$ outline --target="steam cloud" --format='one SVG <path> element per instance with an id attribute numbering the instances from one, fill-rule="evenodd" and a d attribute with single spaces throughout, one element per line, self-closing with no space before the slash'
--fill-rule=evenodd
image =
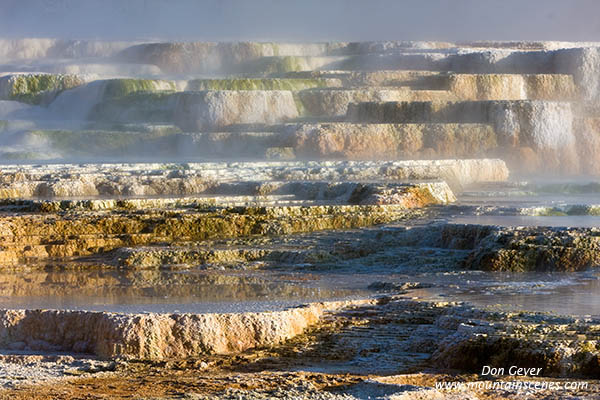
<path id="1" fill-rule="evenodd" d="M 0 12 L 0 35 L 4 37 L 52 37 L 74 39 L 127 39 L 230 40 L 271 40 L 275 41 L 388 40 L 551 40 L 600 41 L 600 3 L 596 0 L 413 0 L 313 0 L 293 1 L 271 0 L 180 0 L 174 1 L 152 0 L 115 0 L 93 1 L 67 0 L 3 0 Z"/>

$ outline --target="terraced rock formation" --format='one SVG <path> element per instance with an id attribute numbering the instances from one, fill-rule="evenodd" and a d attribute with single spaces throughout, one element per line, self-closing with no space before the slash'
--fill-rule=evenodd
<path id="1" fill-rule="evenodd" d="M 391 182 L 364 182 L 373 173 L 360 164 L 356 165 L 357 174 L 363 173 L 363 182 L 341 181 L 337 183 L 301 177 L 308 171 L 305 166 L 299 167 L 295 176 L 289 164 L 250 164 L 246 170 L 241 164 L 232 169 L 224 165 L 195 165 L 195 169 L 143 169 L 143 165 L 132 166 L 124 165 L 120 169 L 90 165 L 64 171 L 59 166 L 34 168 L 25 173 L 21 167 L 4 175 L 5 184 L 4 193 L 6 199 L 3 208 L 12 215 L 5 215 L 1 221 L 4 247 L 2 254 L 3 263 L 35 262 L 40 260 L 89 255 L 125 246 L 188 241 L 244 236 L 305 232 L 328 229 L 344 229 L 390 222 L 407 214 L 407 210 L 434 204 L 445 204 L 455 200 L 454 194 L 445 182 L 402 184 Z M 134 196 L 133 200 L 106 200 L 104 196 Z M 175 198 L 134 199 L 139 195 L 171 196 Z M 340 179 L 355 178 L 350 171 L 343 171 Z M 56 198 L 61 200 L 21 200 L 27 198 Z M 191 195 L 202 196 L 194 198 L 176 198 Z M 266 179 L 257 182 L 262 174 Z M 291 172 L 291 177 L 280 176 Z M 80 197 L 87 200 L 71 200 Z"/>
<path id="2" fill-rule="evenodd" d="M 280 311 L 257 313 L 181 315 L 156 314 L 152 315 L 117 315 L 105 313 L 45 311 L 16 311 L 6 310 L 2 312 L 1 345 L 14 349 L 25 348 L 32 350 L 62 350 L 93 354 L 106 358 L 121 356 L 150 360 L 186 357 L 201 354 L 226 354 L 235 353 L 259 346 L 275 345 L 301 333 L 308 326 L 314 324 L 322 317 L 324 310 L 340 308 L 348 304 L 340 303 L 323 303 Z"/>
<path id="3" fill-rule="evenodd" d="M 0 41 L 0 327 L 0 369 L 15 378 L 0 377 L 0 386 L 17 387 L 16 393 L 35 398 L 34 389 L 59 397 L 48 385 L 30 388 L 15 381 L 32 378 L 34 383 L 57 378 L 56 389 L 83 398 L 100 385 L 107 396 L 173 396 L 199 389 L 201 396 L 312 396 L 316 398 L 360 398 L 382 396 L 437 398 L 497 398 L 498 393 L 469 388 L 457 394 L 434 387 L 436 380 L 480 380 L 483 365 L 542 368 L 545 379 L 593 379 L 600 376 L 599 320 L 596 309 L 568 308 L 573 297 L 584 293 L 594 300 L 594 277 L 600 262 L 600 232 L 593 222 L 572 227 L 546 226 L 546 218 L 598 215 L 597 203 L 600 141 L 599 43 L 515 42 L 214 43 L 140 43 L 25 39 Z M 502 223 L 460 223 L 460 217 L 525 217 L 525 226 Z M 517 178 L 544 175 L 556 178 L 585 173 L 593 183 L 522 181 Z M 541 314 L 540 296 L 555 296 L 568 315 Z M 555 395 L 535 392 L 533 398 Z"/>
<path id="4" fill-rule="evenodd" d="M 481 157 L 504 159 L 515 173 L 536 174 L 543 164 L 545 172 L 565 174 L 581 173 L 597 175 L 599 170 L 589 155 L 597 151 L 597 114 L 599 51 L 596 43 L 536 42 L 475 42 L 471 43 L 389 42 L 296 44 L 268 43 L 141 43 L 66 41 L 30 39 L 7 41 L 0 60 L 2 104 L 0 111 L 5 140 L 0 158 L 6 161 L 25 160 L 100 160 L 123 161 L 234 159 L 264 160 L 269 158 L 330 160 L 335 159 L 453 159 Z M 309 148 L 305 139 L 288 134 L 309 129 L 320 132 Z M 14 69 L 14 63 L 28 63 L 25 73 Z M 379 124 L 399 124 L 403 127 L 383 127 Z M 92 73 L 66 73 L 74 70 Z M 461 126 L 473 122 L 480 126 Z"/>
<path id="5" fill-rule="evenodd" d="M 110 196 L 181 196 L 199 194 L 256 196 L 274 194 L 300 194 L 293 185 L 307 186 L 305 200 L 323 200 L 340 196 L 355 188 L 351 185 L 344 186 L 344 182 L 373 182 L 382 181 L 392 184 L 404 181 L 445 180 L 452 185 L 466 185 L 483 182 L 502 182 L 508 178 L 508 170 L 502 160 L 470 160 L 370 162 L 263 162 L 213 163 L 155 164 L 81 164 L 77 165 L 61 164 L 28 167 L 14 166 L 4 166 L 2 170 L 0 197 L 6 199 L 87 197 Z M 340 186 L 339 194 L 331 194 L 325 197 L 320 193 L 321 187 L 326 188 Z M 312 184 L 315 189 L 311 196 L 309 188 Z"/>

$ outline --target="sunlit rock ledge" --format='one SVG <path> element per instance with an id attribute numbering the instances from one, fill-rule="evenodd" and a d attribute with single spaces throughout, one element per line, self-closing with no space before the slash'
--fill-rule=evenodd
<path id="1" fill-rule="evenodd" d="M 81 353 L 91 353 L 104 358 L 123 357 L 139 359 L 156 360 L 202 354 L 227 354 L 236 353 L 259 346 L 274 346 L 301 333 L 309 326 L 318 322 L 326 310 L 335 310 L 349 305 L 365 303 L 369 301 L 315 303 L 285 310 L 260 313 L 205 314 L 120 314 L 101 312 L 88 312 L 37 310 L 0 310 L 0 346 L 21 350 L 25 349 L 41 351 L 57 350 Z"/>
<path id="2" fill-rule="evenodd" d="M 362 373 L 384 374 L 395 369 L 384 361 L 396 360 L 395 368 L 403 370 L 426 367 L 467 371 L 476 373 L 491 362 L 500 367 L 535 364 L 541 370 L 540 377 L 572 376 L 594 378 L 598 372 L 596 341 L 600 333 L 597 319 L 580 319 L 525 312 L 514 313 L 481 310 L 462 303 L 417 301 L 395 296 L 383 296 L 378 299 L 316 303 L 284 310 L 258 313 L 204 314 L 122 314 L 101 312 L 37 310 L 0 310 L 0 344 L 15 350 L 40 351 L 66 351 L 91 354 L 107 359 L 159 361 L 184 359 L 191 356 L 232 355 L 258 347 L 269 348 L 276 355 L 293 350 L 300 361 L 311 362 L 310 351 L 302 347 L 303 343 L 318 347 L 320 364 L 325 366 L 343 357 Z"/>
<path id="3" fill-rule="evenodd" d="M 285 182 L 295 181 L 306 182 L 316 181 L 336 183 L 343 182 L 369 182 L 379 181 L 400 183 L 428 180 L 444 180 L 457 192 L 464 185 L 486 182 L 499 182 L 507 180 L 509 173 L 504 162 L 497 159 L 469 159 L 463 160 L 365 161 L 252 162 L 212 163 L 196 163 L 86 164 L 8 165 L 1 166 L 0 187 L 0 197 L 5 199 L 86 197 L 109 196 L 143 197 L 148 196 L 181 196 L 197 194 L 235 194 L 258 195 L 277 194 L 277 188 L 286 187 Z M 227 184 L 237 183 L 237 188 L 224 192 Z M 288 184 L 289 191 L 294 189 Z"/>

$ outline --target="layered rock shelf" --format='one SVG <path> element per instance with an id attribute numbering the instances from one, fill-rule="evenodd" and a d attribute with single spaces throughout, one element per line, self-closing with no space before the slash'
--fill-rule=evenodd
<path id="1" fill-rule="evenodd" d="M 2 261 L 9 264 L 90 255 L 125 246 L 212 239 L 253 235 L 285 234 L 330 229 L 345 229 L 389 222 L 410 214 L 409 210 L 435 204 L 445 204 L 455 201 L 455 194 L 444 181 L 416 183 L 398 183 L 391 178 L 399 175 L 397 170 L 386 181 L 376 174 L 383 166 L 376 164 L 333 164 L 319 172 L 305 165 L 284 163 L 262 164 L 248 163 L 233 167 L 220 164 L 188 165 L 183 169 L 151 169 L 152 165 L 122 165 L 118 167 L 97 165 L 44 167 L 6 171 L 3 210 L 14 215 L 5 215 L 2 221 L 3 241 Z M 456 165 L 440 166 L 421 164 L 425 171 L 402 163 L 398 167 L 407 169 L 412 178 L 435 178 L 418 174 L 435 173 L 438 177 L 456 172 Z M 169 198 L 138 198 L 151 195 L 176 196 Z M 331 181 L 336 172 L 339 182 Z M 35 200 L 55 197 L 59 200 Z M 468 182 L 472 177 L 462 177 Z M 305 176 L 307 172 L 317 176 Z M 501 175 L 503 165 L 499 162 Z"/>
<path id="2" fill-rule="evenodd" d="M 472 43 L 392 42 L 293 44 L 271 43 L 144 43 L 65 41 L 29 39 L 6 41 L 0 62 L 0 130 L 7 139 L 0 150 L 0 161 L 127 161 L 237 159 L 263 160 L 268 159 L 322 160 L 343 159 L 453 159 L 482 157 L 503 159 L 516 174 L 538 174 L 542 165 L 547 173 L 597 175 L 599 170 L 589 154 L 597 151 L 597 129 L 598 75 L 600 60 L 595 43 L 537 42 L 476 42 Z M 105 67 L 89 73 L 74 73 L 70 70 L 92 70 L 101 63 Z M 26 70 L 15 70 L 14 63 L 28 62 Z M 318 133 L 318 138 L 306 138 L 307 128 Z M 143 79 L 122 65 L 140 69 Z M 64 68 L 57 73 L 55 58 L 60 58 Z M 385 127 L 380 124 L 397 124 L 403 126 Z"/>
<path id="3" fill-rule="evenodd" d="M 538 375 L 518 379 L 579 380 L 592 385 L 600 375 L 598 268 L 600 264 L 600 184 L 600 44 L 559 42 L 360 42 L 302 43 L 114 42 L 43 39 L 0 39 L 0 371 L 0 397 L 35 398 L 39 390 L 56 398 L 88 398 L 91 386 L 114 398 L 407 398 L 520 398 L 521 390 L 492 391 L 470 386 L 458 392 L 436 386 L 437 381 L 497 382 L 515 377 L 489 377 L 482 373 L 483 366 L 540 368 Z M 554 398 L 557 393 L 544 390 L 529 393 L 532 398 Z M 585 386 L 568 393 L 586 397 L 596 389 Z"/>
<path id="4" fill-rule="evenodd" d="M 26 167 L 5 165 L 2 169 L 0 197 L 5 199 L 90 197 L 109 196 L 130 197 L 153 196 L 182 196 L 198 194 L 226 195 L 230 194 L 255 196 L 273 194 L 297 194 L 294 184 L 308 187 L 303 191 L 310 191 L 310 185 L 314 186 L 316 192 L 311 196 L 308 192 L 306 200 L 319 200 L 320 186 L 324 188 L 349 181 L 362 182 L 382 181 L 391 183 L 412 180 L 445 180 L 451 185 L 466 185 L 487 182 L 502 182 L 508 178 L 508 170 L 503 160 L 476 159 L 470 160 L 363 162 L 265 162 L 154 164 L 82 164 L 78 165 L 60 164 Z M 340 184 L 337 196 L 333 192 L 329 197 L 336 197 L 354 189 L 351 185 Z"/>
<path id="5" fill-rule="evenodd" d="M 309 326 L 318 322 L 326 310 L 336 310 L 353 303 L 314 303 L 312 305 L 276 312 L 256 313 L 189 315 L 116 315 L 107 313 L 44 311 L 14 311 L 6 310 L 1 313 L 2 327 L 0 345 L 15 349 L 26 347 L 33 350 L 49 350 L 56 349 L 95 354 L 104 358 L 121 356 L 149 360 L 157 360 L 203 354 L 227 354 L 236 353 L 259 346 L 275 345 L 301 333 Z M 51 331 L 49 327 L 57 328 Z"/>

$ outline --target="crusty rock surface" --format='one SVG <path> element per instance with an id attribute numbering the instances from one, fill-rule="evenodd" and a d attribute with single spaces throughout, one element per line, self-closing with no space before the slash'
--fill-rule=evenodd
<path id="1" fill-rule="evenodd" d="M 64 381 L 66 377 L 85 376 L 89 376 L 107 371 L 114 371 L 116 367 L 116 363 L 111 360 L 99 360 L 95 357 L 88 355 L 68 355 L 57 353 L 35 354 L 25 354 L 12 350 L 0 350 L 0 367 L 3 371 L 3 375 L 0 379 L 0 388 L 14 388 L 28 384 L 56 384 L 57 382 Z"/>
<path id="2" fill-rule="evenodd" d="M 466 101 L 464 102 L 405 102 L 365 103 L 352 106 L 348 112 L 350 118 L 359 122 L 422 123 L 478 123 L 491 124 L 503 139 L 502 144 L 514 142 L 537 147 L 536 150 L 551 149 L 567 145 L 573 141 L 572 125 L 573 121 L 573 115 L 570 103 L 564 102 L 524 101 Z"/>
<path id="3" fill-rule="evenodd" d="M 249 203 L 231 206 L 219 205 L 219 198 L 157 199 L 121 200 L 5 201 L 4 208 L 9 214 L 0 219 L 0 240 L 3 244 L 0 260 L 5 265 L 63 259 L 67 257 L 91 255 L 126 246 L 249 236 L 307 232 L 331 229 L 347 229 L 390 222 L 404 217 L 409 210 L 435 204 L 445 204 L 457 200 L 446 182 L 432 182 L 411 184 L 342 182 L 337 184 L 325 182 L 273 182 L 269 184 L 250 182 L 246 184 L 233 182 L 214 186 L 212 193 L 226 194 L 230 191 L 238 196 L 247 189 L 250 196 L 256 196 Z M 297 197 L 299 203 L 260 205 L 261 197 L 273 193 Z M 77 193 L 68 193 L 77 198 Z M 225 202 L 232 201 L 226 197 Z"/>
<path id="4" fill-rule="evenodd" d="M 596 228 L 562 228 L 540 227 L 506 227 L 487 225 L 457 224 L 433 224 L 428 226 L 401 229 L 389 234 L 389 238 L 384 239 L 384 243 L 416 247 L 423 246 L 427 247 L 464 250 L 463 259 L 458 263 L 464 268 L 477 270 L 522 272 L 539 271 L 564 271 L 568 272 L 581 271 L 600 266 L 600 231 Z"/>
<path id="5" fill-rule="evenodd" d="M 521 163 L 523 149 L 528 148 L 532 150 L 532 157 L 536 157 L 539 161 L 544 163 L 547 170 L 575 173 L 580 170 L 576 141 L 574 117 L 570 102 L 525 101 L 479 101 L 457 102 L 405 102 L 365 103 L 349 106 L 348 117 L 357 122 L 424 123 L 483 123 L 493 125 L 499 147 L 498 152 L 517 168 L 524 169 L 529 165 Z"/>
<path id="6" fill-rule="evenodd" d="M 434 100 L 445 101 L 457 100 L 456 96 L 451 92 L 439 90 L 421 90 L 382 88 L 365 88 L 363 89 L 311 89 L 298 92 L 298 96 L 306 113 L 311 116 L 324 116 L 329 117 L 346 115 L 349 104 L 365 102 L 408 101 L 430 101 Z"/>
<path id="7" fill-rule="evenodd" d="M 337 182 L 378 181 L 397 182 L 421 180 L 444 180 L 456 191 L 463 185 L 485 182 L 507 181 L 509 173 L 505 163 L 497 159 L 471 159 L 464 160 L 359 161 L 302 162 L 298 161 L 240 162 L 232 164 L 219 162 L 210 163 L 158 164 L 143 163 L 133 164 L 61 164 L 30 166 L 2 166 L 0 178 L 0 198 L 10 199 L 83 197 L 88 199 L 100 196 L 138 197 L 151 196 L 181 196 L 198 194 L 245 195 L 266 195 L 273 191 L 273 182 L 305 181 Z M 221 185 L 236 184 L 234 191 L 224 192 L 225 187 Z M 275 189 L 282 184 L 276 183 Z"/>
<path id="8" fill-rule="evenodd" d="M 566 301 L 559 308 L 573 315 L 530 312 L 549 309 L 545 296 L 589 296 L 600 261 L 600 231 L 596 228 L 510 227 L 509 220 L 593 224 L 600 206 L 592 201 L 599 190 L 597 182 L 506 182 L 510 174 L 600 174 L 599 43 L 491 41 L 458 43 L 394 41 L 343 43 L 137 43 L 38 39 L 0 39 L 0 54 L 6 74 L 0 77 L 0 294 L 6 307 L 0 313 L 0 386 L 17 388 L 0 394 L 0 398 L 196 398 L 504 398 L 555 398 L 555 391 L 438 390 L 436 381 L 500 382 L 513 377 L 480 377 L 482 365 L 542 367 L 542 379 L 584 379 L 600 377 L 600 321 L 593 311 Z M 597 386 L 559 394 L 574 397 L 596 396 Z M 500 226 L 461 224 L 479 216 L 499 222 Z M 568 200 L 550 203 L 558 193 Z"/>
<path id="9" fill-rule="evenodd" d="M 0 53 L 8 60 L 30 60 L 41 72 L 11 72 L 0 80 L 7 103 L 27 102 L 43 105 L 23 108 L 12 104 L 2 104 L 3 130 L 11 139 L 0 147 L 0 161 L 125 161 L 232 159 L 301 159 L 306 149 L 285 141 L 280 123 L 298 120 L 330 131 L 330 122 L 409 123 L 475 123 L 491 125 L 496 135 L 496 147 L 478 130 L 471 139 L 467 130 L 434 136 L 416 156 L 385 154 L 385 158 L 444 158 L 501 157 L 516 173 L 533 174 L 540 170 L 563 174 L 598 173 L 586 150 L 595 146 L 594 135 L 589 134 L 590 121 L 600 115 L 593 103 L 598 101 L 599 43 L 545 42 L 473 42 L 461 43 L 396 41 L 353 43 L 338 42 L 297 44 L 248 42 L 228 43 L 191 42 L 179 43 L 140 43 L 35 39 L 2 40 Z M 329 141 L 337 147 L 342 140 L 362 148 L 357 151 L 320 151 L 310 156 L 321 160 L 370 158 L 391 143 L 388 135 L 372 134 L 380 128 L 366 126 L 360 135 L 339 132 Z M 176 130 L 162 135 L 150 134 L 139 127 L 149 124 L 173 125 Z M 399 102 L 403 106 L 370 107 L 362 103 Z M 58 71 L 94 72 L 95 76 L 61 75 Z M 17 127 L 19 120 L 31 122 L 33 126 Z"/>
<path id="10" fill-rule="evenodd" d="M 574 130 L 576 137 L 577 153 L 579 157 L 580 169 L 583 174 L 597 175 L 600 170 L 600 161 L 596 156 L 600 150 L 600 118 L 580 118 L 575 120 L 574 125 Z"/>
<path id="11" fill-rule="evenodd" d="M 210 212 L 182 212 L 176 213 L 167 211 L 126 216 L 92 213 L 86 216 L 58 218 L 54 215 L 28 215 L 21 217 L 8 217 L 3 220 L 0 229 L 6 246 L 0 253 L 4 264 L 56 258 L 89 255 L 124 246 L 154 244 L 177 241 L 195 241 L 217 238 L 237 237 L 258 234 L 266 235 L 295 233 L 331 229 L 347 229 L 390 222 L 405 216 L 408 208 L 425 204 L 436 199 L 428 194 L 423 197 L 408 195 L 407 204 L 389 205 L 257 207 L 232 207 Z"/>
<path id="12" fill-rule="evenodd" d="M 328 124 L 306 124 L 288 127 L 291 143 L 298 157 L 313 159 L 331 158 L 350 159 L 376 159 L 385 160 L 402 159 L 451 158 L 475 157 L 489 153 L 498 146 L 496 136 L 492 127 L 484 124 L 434 124 L 367 124 L 332 123 Z"/>
<path id="13" fill-rule="evenodd" d="M 56 350 L 92 353 L 104 358 L 121 356 L 139 359 L 157 360 L 203 354 L 227 354 L 240 352 L 254 347 L 274 345 L 301 333 L 309 326 L 318 322 L 325 310 L 333 310 L 352 304 L 341 302 L 317 303 L 285 310 L 261 313 L 215 314 L 149 314 L 135 315 L 89 312 L 31 310 L 0 310 L 0 345 L 7 346 L 18 342 L 23 344 L 23 348 L 33 350 Z"/>
<path id="14" fill-rule="evenodd" d="M 297 118 L 299 113 L 291 91 L 205 91 L 203 92 L 186 92 L 178 95 L 174 118 L 176 123 L 182 130 L 191 131 L 214 130 L 236 124 L 245 124 L 262 123 L 271 124 Z"/>
<path id="15" fill-rule="evenodd" d="M 32 104 L 48 104 L 61 92 L 85 84 L 89 77 L 77 75 L 65 74 L 12 74 L 0 76 L 0 100 L 14 100 Z"/>
<path id="16" fill-rule="evenodd" d="M 578 90 L 571 75 L 548 74 L 449 74 L 447 78 L 448 89 L 460 100 L 552 100 L 560 101 L 578 99 Z"/>
<path id="17" fill-rule="evenodd" d="M 221 71 L 225 71 L 230 73 L 243 72 L 242 67 L 254 61 L 260 61 L 265 58 L 277 56 L 290 57 L 323 56 L 336 49 L 344 46 L 344 43 L 315 43 L 299 44 L 246 42 L 230 43 L 188 42 L 186 43 L 149 43 L 132 46 L 123 50 L 117 57 L 128 62 L 157 65 L 165 73 L 175 74 L 188 73 L 213 73 Z"/>
<path id="18" fill-rule="evenodd" d="M 1 310 L 0 342 L 5 346 L 11 344 L 28 349 L 65 350 L 93 353 L 104 358 L 120 356 L 130 359 L 155 360 L 178 359 L 192 356 L 237 353 L 251 348 L 270 346 L 273 354 L 282 356 L 291 351 L 301 360 L 326 366 L 340 360 L 347 361 L 344 371 L 377 374 L 387 374 L 430 366 L 476 372 L 491 362 L 506 368 L 515 363 L 543 368 L 542 376 L 568 376 L 595 377 L 600 367 L 595 344 L 600 333 L 597 319 L 581 319 L 526 312 L 514 313 L 482 310 L 461 303 L 417 301 L 399 297 L 384 297 L 377 300 L 367 300 L 320 303 L 274 312 L 227 314 L 116 314 L 95 312 L 24 310 Z M 320 324 L 321 328 L 307 332 L 308 337 L 301 335 L 309 325 Z"/>

